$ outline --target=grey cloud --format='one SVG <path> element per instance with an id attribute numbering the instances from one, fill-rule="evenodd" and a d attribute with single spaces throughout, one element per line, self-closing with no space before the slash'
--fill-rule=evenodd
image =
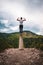
<path id="1" fill-rule="evenodd" d="M 0 20 L 0 29 L 4 29 L 4 28 L 8 29 L 10 27 L 5 25 L 7 24 L 1 23 L 1 22 Z"/>
<path id="2" fill-rule="evenodd" d="M 34 25 L 31 29 L 32 31 L 37 33 L 38 32 L 41 30 L 37 27 L 35 26 Z"/>
<path id="3" fill-rule="evenodd" d="M 13 16 L 9 13 L 1 11 L 0 12 L 0 19 L 8 20 L 12 20 L 13 18 Z"/>
<path id="4" fill-rule="evenodd" d="M 2 29 L 6 27 L 4 24 L 0 23 L 0 29 Z"/>
<path id="5" fill-rule="evenodd" d="M 0 12 L 0 29 L 5 29 L 3 28 L 9 29 L 11 27 L 19 25 L 18 24 L 16 21 L 15 22 L 13 16 L 11 16 L 11 14 L 6 13 L 8 12 Z M 2 21 L 3 20 L 8 20 L 8 23 L 7 24 Z"/>
<path id="6" fill-rule="evenodd" d="M 40 29 L 38 25 L 33 23 L 31 23 L 35 25 L 32 26 L 30 22 L 30 25 L 24 25 L 24 30 L 28 30 L 33 32 L 36 33 L 40 32 Z"/>
<path id="7" fill-rule="evenodd" d="M 43 0 L 27 0 L 27 4 L 32 5 L 30 6 L 34 5 L 39 6 L 43 6 Z"/>
<path id="8" fill-rule="evenodd" d="M 39 10 L 37 11 L 42 10 L 43 10 L 43 0 L 25 0 L 24 4 L 27 10 L 32 10 L 34 11 Z"/>
<path id="9" fill-rule="evenodd" d="M 33 16 L 33 19 L 32 20 L 35 18 L 36 22 L 38 22 L 39 23 L 39 21 L 36 20 L 37 19 L 37 15 L 38 15 L 38 18 L 40 21 L 39 16 L 41 13 L 43 13 L 43 0 L 3 0 L 3 3 L 9 3 L 9 5 L 13 5 L 13 4 L 16 4 L 17 5 L 20 3 L 23 6 L 24 6 L 24 9 L 26 9 L 26 13 L 28 13 L 28 15 L 27 16 L 30 16 L 30 20 L 32 17 Z M 3 5 L 4 5 L 4 4 L 1 3 L 0 1 L 0 4 L 2 5 L 2 11 L 1 11 L 1 7 L 0 7 L 0 20 L 8 20 L 9 22 L 8 22 L 9 25 L 8 26 L 6 26 L 6 24 L 1 24 L 0 29 L 1 27 L 4 28 L 5 27 L 6 29 L 8 28 L 8 31 L 7 32 L 14 32 L 15 31 L 10 29 L 10 27 L 18 25 L 18 23 L 15 20 L 15 19 L 14 19 L 15 17 L 13 18 L 13 16 L 11 15 L 11 13 L 8 12 L 3 12 L 3 7 L 4 7 Z M 38 28 L 37 24 L 35 27 L 34 24 L 32 21 L 33 27 L 32 27 L 28 25 L 28 26 L 25 26 L 24 29 L 32 31 L 31 30 L 35 32 L 40 32 L 40 27 Z M 38 14 L 39 11 L 42 11 Z M 15 3 L 16 1 L 17 3 Z M 5 5 L 6 6 L 6 4 Z M 31 15 L 33 15 L 31 16 Z M 8 27 L 6 28 L 6 27 Z M 16 8 L 15 9 L 16 9 Z M 6 11 L 6 10 L 5 10 Z M 24 11 L 25 12 L 25 11 Z M 32 11 L 33 11 L 33 12 Z M 35 11 L 35 12 L 34 11 Z M 37 11 L 37 12 L 36 11 Z M 14 12 L 15 13 L 15 12 Z M 35 13 L 36 12 L 36 13 Z M 29 14 L 30 14 L 30 15 Z M 36 15 L 37 14 L 37 15 Z M 15 15 L 14 15 L 15 16 Z M 40 16 L 41 17 L 41 16 Z M 30 23 L 31 24 L 31 23 Z M 40 25 L 40 24 L 39 24 Z M 37 26 L 37 27 L 36 26 Z"/>

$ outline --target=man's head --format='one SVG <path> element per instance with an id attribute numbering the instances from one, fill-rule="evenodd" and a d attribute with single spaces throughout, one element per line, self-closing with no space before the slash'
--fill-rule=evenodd
<path id="1" fill-rule="evenodd" d="M 21 19 L 22 21 L 22 16 Z"/>

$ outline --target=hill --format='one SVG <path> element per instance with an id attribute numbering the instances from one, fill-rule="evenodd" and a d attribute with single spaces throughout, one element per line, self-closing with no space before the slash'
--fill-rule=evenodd
<path id="1" fill-rule="evenodd" d="M 37 48 L 43 50 L 43 36 L 35 34 L 35 33 L 28 31 L 24 31 L 23 34 L 24 46 L 26 48 Z M 18 44 L 19 40 L 19 32 L 14 32 L 16 33 L 9 33 L 11 34 L 5 33 L 0 33 L 0 51 L 1 51 L 7 48 L 18 48 L 19 42 Z"/>

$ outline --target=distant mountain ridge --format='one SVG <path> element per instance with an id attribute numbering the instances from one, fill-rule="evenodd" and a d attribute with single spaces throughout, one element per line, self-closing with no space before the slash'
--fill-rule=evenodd
<path id="1" fill-rule="evenodd" d="M 19 32 L 15 32 L 13 33 L 0 33 L 0 36 L 5 36 L 15 34 L 19 34 Z M 23 31 L 23 34 L 27 35 L 26 34 L 26 33 L 30 35 L 30 34 L 33 35 L 38 35 L 30 31 Z"/>
<path id="2" fill-rule="evenodd" d="M 29 38 L 33 37 L 32 38 L 42 37 L 43 39 L 43 36 L 41 35 L 39 35 L 30 31 L 23 31 L 23 37 L 27 37 Z M 19 32 L 15 32 L 13 33 L 0 33 L 0 37 L 8 37 L 14 35 L 19 36 Z"/>

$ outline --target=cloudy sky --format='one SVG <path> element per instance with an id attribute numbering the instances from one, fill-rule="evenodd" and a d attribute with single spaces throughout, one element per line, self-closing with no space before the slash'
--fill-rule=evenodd
<path id="1" fill-rule="evenodd" d="M 21 16 L 25 18 L 26 18 L 26 20 L 23 24 L 24 26 L 24 30 L 32 31 L 33 32 L 37 34 L 43 35 L 43 0 L 0 0 L 0 32 L 5 33 L 3 32 L 7 33 L 18 32 L 19 30 L 19 23 L 16 19 L 18 18 L 16 17 L 21 17 Z"/>

